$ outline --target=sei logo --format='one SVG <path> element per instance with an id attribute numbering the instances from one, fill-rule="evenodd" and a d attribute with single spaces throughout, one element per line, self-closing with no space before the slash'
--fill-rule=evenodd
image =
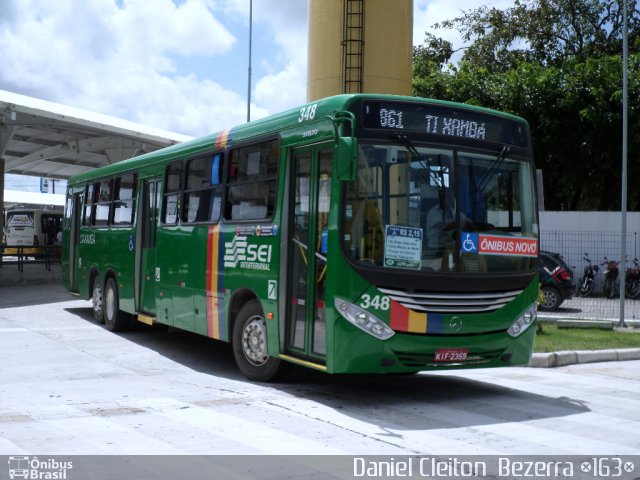
<path id="1" fill-rule="evenodd" d="M 249 244 L 247 236 L 240 236 L 236 235 L 231 242 L 225 242 L 224 266 L 227 268 L 239 268 L 253 270 L 260 270 L 269 271 L 272 255 L 273 246 L 269 245 L 265 245 Z"/>
<path id="2" fill-rule="evenodd" d="M 257 262 L 268 263 L 271 261 L 272 245 L 252 245 L 247 246 L 247 255 L 246 260 L 250 262 Z"/>

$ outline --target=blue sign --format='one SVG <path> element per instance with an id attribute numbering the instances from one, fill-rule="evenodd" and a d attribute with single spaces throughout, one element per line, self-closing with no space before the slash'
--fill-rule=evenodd
<path id="1" fill-rule="evenodd" d="M 479 238 L 477 233 L 466 232 L 462 232 L 461 251 L 463 253 L 478 253 Z"/>

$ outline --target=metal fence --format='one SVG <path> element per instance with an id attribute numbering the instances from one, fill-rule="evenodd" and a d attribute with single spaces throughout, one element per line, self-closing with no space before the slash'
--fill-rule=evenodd
<path id="1" fill-rule="evenodd" d="M 540 237 L 540 244 L 541 250 L 559 253 L 574 272 L 574 279 L 577 284 L 582 277 L 584 269 L 587 264 L 583 259 L 586 252 L 593 264 L 601 266 L 605 259 L 620 261 L 621 232 L 576 231 L 542 230 Z M 592 296 L 585 298 L 576 297 L 564 301 L 557 312 L 543 314 L 550 316 L 556 316 L 564 318 L 582 318 L 598 320 L 615 320 L 619 319 L 620 303 L 619 299 L 607 299 L 603 297 L 602 289 L 604 280 L 604 267 L 600 266 L 600 270 L 597 274 L 595 280 L 595 289 Z M 626 260 L 620 264 L 619 271 L 622 275 L 632 264 L 632 260 L 640 255 L 640 232 L 628 232 L 626 236 Z M 625 319 L 640 319 L 640 300 L 626 299 L 625 304 Z"/>

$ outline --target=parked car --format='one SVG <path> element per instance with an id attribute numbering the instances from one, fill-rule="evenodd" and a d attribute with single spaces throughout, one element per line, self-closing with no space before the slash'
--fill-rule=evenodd
<path id="1" fill-rule="evenodd" d="M 566 263 L 559 254 L 545 251 L 541 251 L 539 255 L 539 273 L 540 287 L 543 299 L 539 305 L 539 309 L 543 311 L 550 311 L 557 310 L 564 300 L 572 298 L 576 291 L 576 286 L 572 269 Z"/>

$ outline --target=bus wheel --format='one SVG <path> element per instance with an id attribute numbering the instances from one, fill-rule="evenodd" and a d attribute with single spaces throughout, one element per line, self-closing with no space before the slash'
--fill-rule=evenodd
<path id="1" fill-rule="evenodd" d="M 113 277 L 108 278 L 105 286 L 104 301 L 104 319 L 106 328 L 111 331 L 117 331 L 122 330 L 127 327 L 129 323 L 129 319 L 127 313 L 119 311 L 119 299 L 117 286 Z"/>
<path id="2" fill-rule="evenodd" d="M 259 300 L 251 300 L 241 308 L 234 322 L 233 335 L 233 351 L 236 362 L 241 372 L 250 380 L 266 382 L 276 380 L 284 374 L 284 366 L 282 361 L 268 355 L 267 332 L 266 323 Z"/>
<path id="3" fill-rule="evenodd" d="M 102 285 L 101 280 L 99 275 L 96 275 L 93 281 L 92 290 L 92 307 L 94 318 L 97 323 L 104 323 L 103 293 Z"/>

